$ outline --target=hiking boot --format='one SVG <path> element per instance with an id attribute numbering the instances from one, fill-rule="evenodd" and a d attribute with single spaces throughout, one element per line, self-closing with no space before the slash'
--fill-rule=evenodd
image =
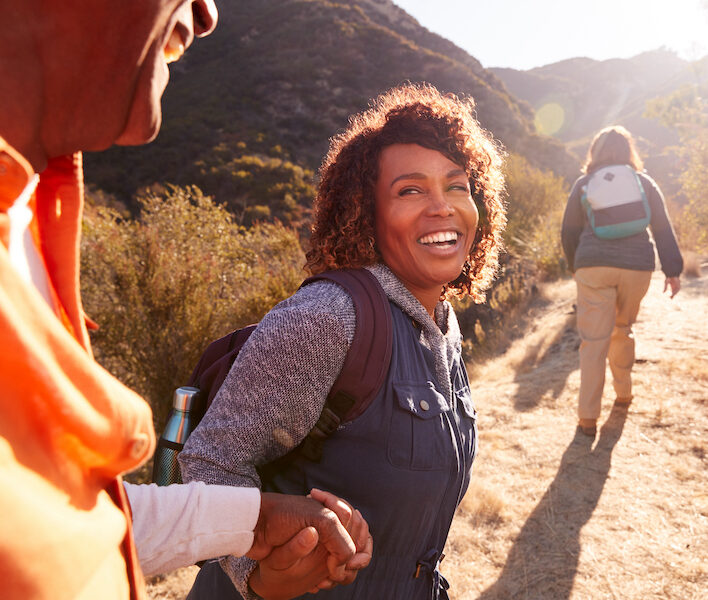
<path id="1" fill-rule="evenodd" d="M 628 396 L 626 397 L 617 397 L 615 400 L 615 404 L 623 407 L 627 407 L 632 403 L 633 397 L 634 396 Z"/>
<path id="2" fill-rule="evenodd" d="M 590 437 L 595 437 L 597 432 L 597 419 L 585 419 L 581 418 L 578 422 L 578 427 L 583 434 Z"/>

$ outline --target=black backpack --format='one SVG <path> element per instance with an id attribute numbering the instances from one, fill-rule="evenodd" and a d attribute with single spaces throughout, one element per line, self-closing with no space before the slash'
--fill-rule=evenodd
<path id="1" fill-rule="evenodd" d="M 278 460 L 278 464 L 298 454 L 316 462 L 321 459 L 323 442 L 343 423 L 353 420 L 364 412 L 376 396 L 388 372 L 392 346 L 392 322 L 388 298 L 375 277 L 366 269 L 344 269 L 324 272 L 306 279 L 301 286 L 324 280 L 336 283 L 345 289 L 353 300 L 356 317 L 356 329 L 343 366 L 328 395 L 324 407 L 316 424 L 297 448 Z M 257 325 L 251 325 L 235 331 L 211 343 L 202 355 L 186 385 L 199 389 L 197 400 L 190 414 L 193 429 L 207 411 L 241 349 Z M 187 438 L 178 444 L 163 437 L 158 442 L 153 469 L 153 481 L 163 484 L 181 482 L 176 457 Z"/>

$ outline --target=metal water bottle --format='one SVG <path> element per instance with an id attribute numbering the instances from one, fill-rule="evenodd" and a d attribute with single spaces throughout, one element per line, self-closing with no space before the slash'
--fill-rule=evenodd
<path id="1" fill-rule="evenodd" d="M 177 458 L 191 432 L 197 423 L 197 419 L 194 413 L 199 401 L 199 389 L 192 387 L 180 387 L 175 390 L 173 400 L 173 407 L 168 417 L 164 431 L 158 442 L 154 458 L 152 482 L 162 486 L 177 483 L 182 483 L 181 475 Z"/>

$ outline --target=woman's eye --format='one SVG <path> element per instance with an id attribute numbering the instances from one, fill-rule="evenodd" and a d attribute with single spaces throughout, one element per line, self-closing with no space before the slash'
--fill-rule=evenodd
<path id="1" fill-rule="evenodd" d="M 459 191 L 469 194 L 470 190 L 467 184 L 463 184 L 461 183 L 459 184 L 453 184 L 450 186 L 450 190 Z"/>
<path id="2" fill-rule="evenodd" d="M 399 192 L 399 196 L 421 193 L 420 189 L 413 187 L 405 187 L 407 188 L 402 188 Z"/>

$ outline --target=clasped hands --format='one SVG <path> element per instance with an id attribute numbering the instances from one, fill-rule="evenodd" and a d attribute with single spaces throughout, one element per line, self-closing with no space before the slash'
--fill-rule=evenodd
<path id="1" fill-rule="evenodd" d="M 373 541 L 366 522 L 360 513 L 343 500 L 330 493 L 313 489 L 308 497 L 265 493 L 261 497 L 261 508 L 254 534 L 254 543 L 247 556 L 260 562 L 249 578 L 249 585 L 254 592 L 267 600 L 288 600 L 308 592 L 315 593 L 321 589 L 329 589 L 338 584 L 350 584 L 355 578 L 358 571 L 369 564 L 373 550 Z"/>

